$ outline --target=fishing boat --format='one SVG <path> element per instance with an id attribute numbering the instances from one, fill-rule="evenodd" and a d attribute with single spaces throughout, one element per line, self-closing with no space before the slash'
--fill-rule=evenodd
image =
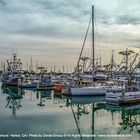
<path id="1" fill-rule="evenodd" d="M 2 83 L 2 85 L 10 86 L 14 86 L 17 87 L 18 85 L 19 83 L 20 85 L 19 80 L 20 82 L 23 78 L 24 77 L 22 67 L 22 63 L 20 59 L 17 59 L 17 54 L 15 53 L 13 53 L 13 56 L 12 61 L 9 62 L 9 60 L 7 60 L 7 64 L 8 66 L 5 73 L 3 74 L 1 79 Z"/>
<path id="2" fill-rule="evenodd" d="M 54 88 L 54 86 L 51 81 L 51 76 L 49 75 L 44 75 L 42 74 L 38 80 L 34 79 L 29 80 L 29 81 L 24 82 L 19 86 L 22 88 L 29 89 L 44 90 L 53 90 Z"/>

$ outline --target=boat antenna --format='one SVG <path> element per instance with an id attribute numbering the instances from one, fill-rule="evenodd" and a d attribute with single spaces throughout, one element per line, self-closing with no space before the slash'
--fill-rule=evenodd
<path id="1" fill-rule="evenodd" d="M 92 81 L 92 85 L 94 85 L 95 71 L 95 59 L 94 61 L 95 55 L 95 51 L 94 47 L 95 45 L 95 41 L 94 28 L 94 5 L 92 5 L 92 74 L 93 80 Z"/>

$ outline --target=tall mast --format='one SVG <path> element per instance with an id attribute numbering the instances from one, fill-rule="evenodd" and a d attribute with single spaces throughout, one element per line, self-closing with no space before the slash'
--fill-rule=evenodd
<path id="1" fill-rule="evenodd" d="M 13 71 L 16 71 L 16 62 L 17 58 L 16 60 L 17 54 L 15 53 L 13 53 L 13 69 L 12 67 Z"/>
<path id="2" fill-rule="evenodd" d="M 114 61 L 114 50 L 112 50 L 111 63 L 111 79 L 113 75 L 113 71 Z"/>
<path id="3" fill-rule="evenodd" d="M 33 70 L 33 65 L 32 58 L 31 56 L 30 63 L 30 72 L 34 71 Z"/>
<path id="4" fill-rule="evenodd" d="M 95 54 L 94 43 L 94 37 L 95 39 L 94 32 L 94 4 L 92 7 L 92 77 L 93 75 L 92 85 L 94 85 L 95 69 L 95 60 L 94 57 L 95 59 L 95 55 L 94 52 Z"/>

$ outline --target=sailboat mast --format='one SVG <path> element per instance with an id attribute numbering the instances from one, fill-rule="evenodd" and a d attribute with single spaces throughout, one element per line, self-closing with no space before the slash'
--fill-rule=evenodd
<path id="1" fill-rule="evenodd" d="M 93 80 L 92 81 L 92 85 L 94 85 L 95 69 L 95 52 L 94 45 L 95 47 L 94 42 L 95 38 L 94 31 L 94 4 L 92 7 L 92 74 Z"/>

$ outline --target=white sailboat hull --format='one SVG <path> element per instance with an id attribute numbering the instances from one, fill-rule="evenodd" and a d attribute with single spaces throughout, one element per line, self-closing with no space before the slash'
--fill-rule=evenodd
<path id="1" fill-rule="evenodd" d="M 71 95 L 74 96 L 105 96 L 106 92 L 106 90 L 102 88 L 98 87 L 83 87 L 81 88 L 71 88 Z"/>

